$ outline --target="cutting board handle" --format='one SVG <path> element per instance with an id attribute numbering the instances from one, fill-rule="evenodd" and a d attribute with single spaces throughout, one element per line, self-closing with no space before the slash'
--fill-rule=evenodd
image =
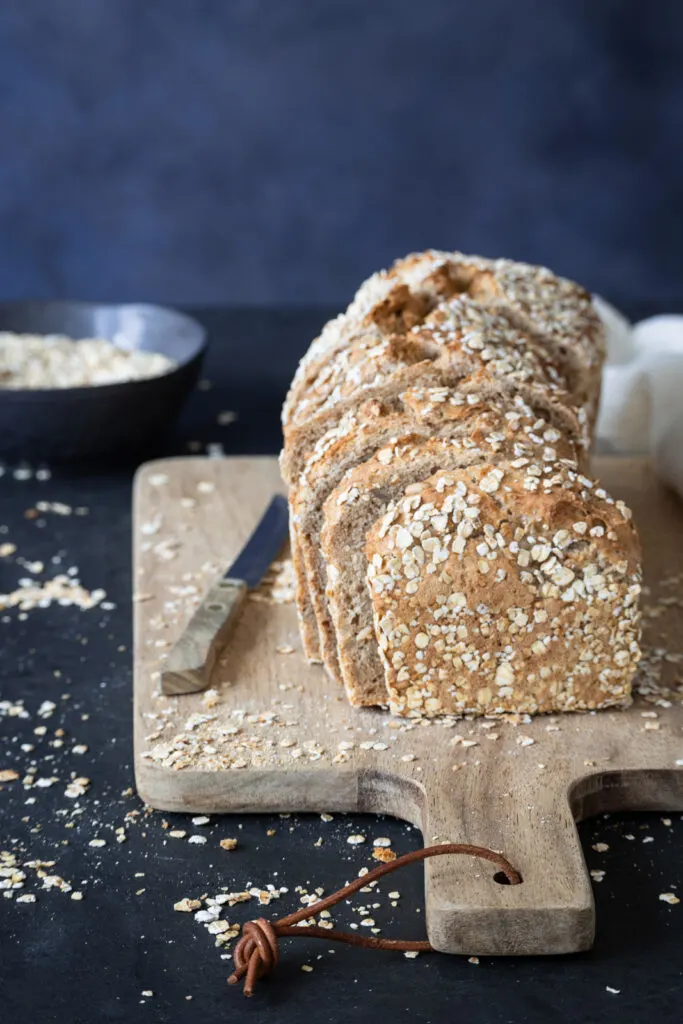
<path id="1" fill-rule="evenodd" d="M 427 936 L 435 949 L 451 953 L 501 955 L 540 955 L 576 952 L 590 948 L 594 938 L 595 914 L 591 880 L 586 866 L 570 801 L 573 797 L 566 773 L 559 766 L 552 771 L 539 768 L 525 777 L 503 760 L 485 766 L 468 765 L 454 773 L 436 772 L 426 765 L 411 778 L 375 771 L 360 774 L 358 811 L 390 814 L 409 820 L 421 829 L 425 846 L 448 842 L 474 844 L 502 853 L 521 874 L 524 882 L 513 887 L 496 879 L 497 872 L 490 864 L 474 858 L 449 856 L 431 858 L 425 862 Z"/>
<path id="2" fill-rule="evenodd" d="M 512 793 L 505 787 L 505 772 L 496 773 L 497 779 L 473 766 L 468 768 L 464 787 L 460 778 L 456 798 L 444 784 L 426 786 L 422 823 L 425 844 L 445 841 L 478 844 L 503 853 L 522 875 L 523 883 L 513 886 L 486 864 L 469 858 L 433 858 L 425 864 L 426 904 L 429 940 L 437 950 L 499 955 L 537 955 L 576 952 L 591 947 L 594 938 L 595 912 L 591 885 L 569 800 L 568 787 L 558 779 L 535 778 L 522 789 L 517 785 Z"/>

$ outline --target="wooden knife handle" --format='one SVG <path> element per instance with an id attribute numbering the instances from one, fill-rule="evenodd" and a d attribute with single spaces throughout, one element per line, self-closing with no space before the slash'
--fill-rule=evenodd
<path id="1" fill-rule="evenodd" d="M 247 586 L 243 580 L 224 578 L 215 583 L 209 590 L 178 641 L 169 654 L 162 670 L 161 684 L 163 692 L 168 695 L 175 695 L 199 692 L 207 688 L 219 652 L 227 640 L 229 631 L 240 614 L 247 592 Z"/>

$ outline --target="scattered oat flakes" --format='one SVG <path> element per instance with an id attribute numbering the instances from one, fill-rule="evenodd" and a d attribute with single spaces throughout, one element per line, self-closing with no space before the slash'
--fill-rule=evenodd
<path id="1" fill-rule="evenodd" d="M 0 594 L 0 609 L 18 607 L 20 611 L 29 611 L 38 608 L 45 608 L 55 602 L 63 606 L 76 606 L 83 610 L 89 610 L 101 603 L 106 596 L 106 591 L 97 588 L 91 592 L 82 587 L 76 577 L 60 574 L 50 580 L 40 583 L 32 579 L 20 579 L 17 589 L 7 594 Z"/>
<path id="2" fill-rule="evenodd" d="M 222 410 L 217 417 L 217 423 L 221 426 L 226 426 L 231 424 L 236 421 L 238 417 L 238 413 L 232 410 Z"/>
<path id="3" fill-rule="evenodd" d="M 238 840 L 234 838 L 221 839 L 219 844 L 220 848 L 230 851 L 236 849 L 238 845 Z"/>
<path id="4" fill-rule="evenodd" d="M 188 840 L 189 843 L 199 845 L 207 844 L 207 840 L 205 836 L 197 835 L 191 835 Z"/>
<path id="5" fill-rule="evenodd" d="M 602 842 L 597 842 L 592 845 L 592 849 L 597 852 L 601 853 L 609 851 L 609 844 Z"/>
<path id="6" fill-rule="evenodd" d="M 173 910 L 181 912 L 191 912 L 197 910 L 201 907 L 201 901 L 197 899 L 191 899 L 186 897 L 180 900 L 173 905 Z"/>
<path id="7" fill-rule="evenodd" d="M 200 910 L 195 913 L 194 918 L 198 923 L 208 924 L 213 922 L 217 919 L 219 912 L 218 910 L 208 909 L 210 910 Z"/>
<path id="8" fill-rule="evenodd" d="M 680 903 L 680 899 L 673 893 L 668 892 L 659 894 L 658 899 L 671 905 L 675 905 Z"/>
<path id="9" fill-rule="evenodd" d="M 361 834 L 352 834 L 347 837 L 347 843 L 351 845 L 358 845 L 363 843 L 367 840 L 365 836 Z"/>
<path id="10" fill-rule="evenodd" d="M 372 855 L 374 859 L 383 863 L 388 863 L 396 859 L 397 855 L 392 849 L 375 846 Z"/>
<path id="11" fill-rule="evenodd" d="M 78 777 L 71 780 L 65 788 L 65 796 L 74 800 L 86 794 L 87 791 L 90 785 L 90 780 L 86 777 Z"/>
<path id="12" fill-rule="evenodd" d="M 479 957 L 475 956 L 472 956 L 468 958 L 468 962 L 475 965 L 479 965 L 480 961 Z"/>

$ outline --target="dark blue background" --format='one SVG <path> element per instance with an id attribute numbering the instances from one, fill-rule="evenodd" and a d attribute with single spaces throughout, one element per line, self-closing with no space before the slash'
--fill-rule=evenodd
<path id="1" fill-rule="evenodd" d="M 683 2 L 662 0 L 391 0 L 7 0 L 0 8 L 0 297 L 140 298 L 185 303 L 344 303 L 365 274 L 410 250 L 435 245 L 544 262 L 619 301 L 632 297 L 663 306 L 683 294 Z"/>

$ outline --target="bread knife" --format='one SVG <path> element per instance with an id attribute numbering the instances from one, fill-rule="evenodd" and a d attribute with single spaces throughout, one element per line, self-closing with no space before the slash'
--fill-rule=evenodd
<path id="1" fill-rule="evenodd" d="M 228 640 L 228 634 L 238 617 L 249 589 L 258 585 L 285 542 L 288 532 L 288 503 L 282 495 L 276 495 L 269 504 L 254 531 L 225 575 L 211 586 L 180 638 L 170 652 L 162 669 L 161 682 L 162 692 L 168 696 L 200 692 L 207 688 L 218 654 Z"/>

